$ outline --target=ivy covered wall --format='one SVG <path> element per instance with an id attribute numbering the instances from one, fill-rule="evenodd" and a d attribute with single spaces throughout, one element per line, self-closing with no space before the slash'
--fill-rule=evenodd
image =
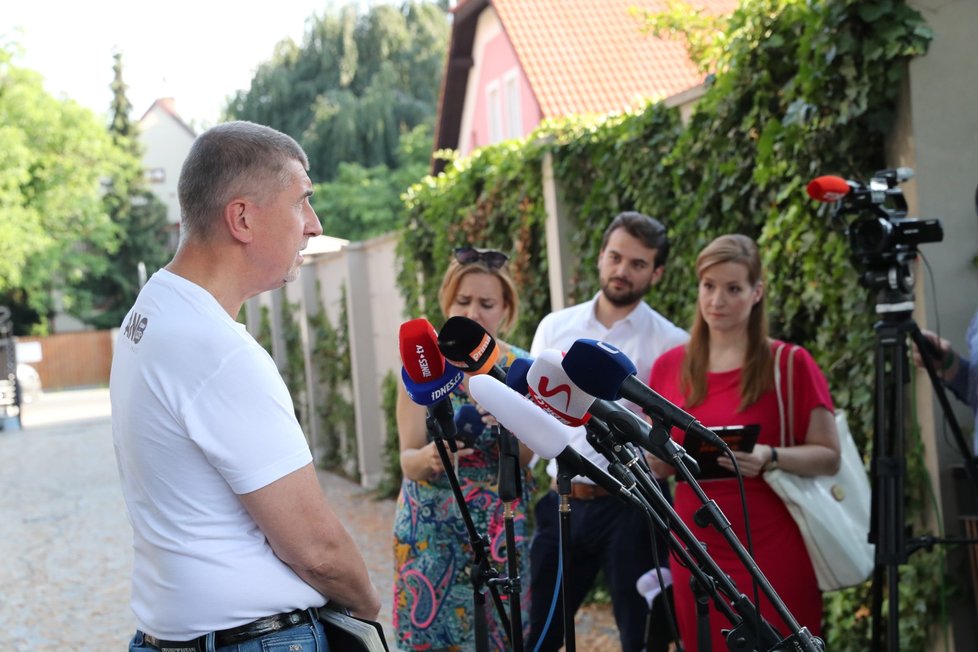
<path id="1" fill-rule="evenodd" d="M 506 341 L 528 347 L 537 323 L 549 310 L 541 168 L 545 153 L 554 155 L 556 179 L 572 212 L 573 301 L 584 300 L 597 290 L 596 263 L 601 234 L 616 212 L 633 209 L 658 217 L 667 225 L 674 245 L 663 281 L 650 292 L 649 303 L 678 324 L 689 325 L 695 304 L 694 256 L 713 237 L 728 232 L 743 232 L 759 240 L 766 270 L 772 335 L 807 346 L 827 374 L 837 406 L 846 410 L 858 445 L 869 455 L 873 397 L 874 299 L 860 285 L 845 236 L 829 229 L 828 212 L 807 198 L 805 184 L 823 173 L 864 180 L 886 165 L 884 151 L 908 59 L 925 53 L 931 34 L 919 15 L 900 0 L 753 0 L 734 13 L 727 30 L 715 77 L 688 124 L 682 124 L 677 111 L 657 104 L 638 113 L 604 119 L 571 119 L 541 125 L 526 141 L 502 143 L 450 164 L 444 173 L 412 187 L 405 197 L 409 218 L 398 250 L 403 263 L 398 279 L 412 316 L 425 315 L 436 325 L 445 321 L 437 308 L 437 288 L 453 247 L 468 243 L 508 251 L 521 294 L 521 319 Z M 941 598 L 940 551 L 914 553 L 901 586 L 901 650 L 923 650 Z M 865 586 L 830 594 L 827 599 L 828 650 L 868 650 L 869 590 Z M 908 453 L 908 516 L 917 530 L 928 496 L 927 476 L 913 453 Z"/>

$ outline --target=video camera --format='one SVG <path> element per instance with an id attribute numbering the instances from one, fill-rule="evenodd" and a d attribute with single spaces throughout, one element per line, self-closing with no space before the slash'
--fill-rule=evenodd
<path id="1" fill-rule="evenodd" d="M 943 240 L 943 227 L 938 219 L 907 218 L 907 203 L 899 184 L 913 177 L 911 168 L 902 167 L 877 171 L 867 184 L 832 176 L 818 177 L 808 184 L 807 190 L 810 197 L 818 201 L 838 203 L 831 218 L 835 224 L 845 224 L 844 216 L 856 215 L 846 228 L 854 261 L 872 269 L 897 263 L 903 263 L 914 257 L 919 244 Z"/>

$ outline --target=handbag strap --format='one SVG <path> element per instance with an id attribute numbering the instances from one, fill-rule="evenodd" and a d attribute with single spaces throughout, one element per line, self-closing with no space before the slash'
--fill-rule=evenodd
<path id="1" fill-rule="evenodd" d="M 794 353 L 798 350 L 795 346 L 790 347 L 787 357 L 787 386 L 786 395 L 782 392 L 781 375 L 781 358 L 784 350 L 789 346 L 781 342 L 776 350 L 774 371 L 775 381 L 775 387 L 779 410 L 781 447 L 795 445 L 793 411 L 794 397 L 792 386 Z"/>

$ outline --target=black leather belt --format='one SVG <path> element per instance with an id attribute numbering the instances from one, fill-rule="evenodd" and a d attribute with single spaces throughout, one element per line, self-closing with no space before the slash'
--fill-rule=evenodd
<path id="1" fill-rule="evenodd" d="M 215 646 L 218 647 L 237 644 L 272 633 L 299 625 L 311 623 L 312 619 L 306 610 L 296 610 L 291 612 L 261 618 L 241 626 L 215 632 Z M 174 641 L 158 639 L 148 634 L 143 633 L 143 640 L 146 644 L 165 652 L 204 652 L 206 648 L 206 635 L 187 641 Z"/>

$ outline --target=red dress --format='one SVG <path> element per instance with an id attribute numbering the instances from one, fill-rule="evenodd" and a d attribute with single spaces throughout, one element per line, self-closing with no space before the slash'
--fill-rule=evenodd
<path id="1" fill-rule="evenodd" d="M 821 632 L 822 600 L 813 569 L 798 528 L 781 500 L 759 476 L 744 479 L 755 562 L 800 625 L 817 635 Z M 687 408 L 680 387 L 681 364 L 685 356 L 685 345 L 669 351 L 656 360 L 648 384 L 667 399 L 688 411 L 707 427 L 760 424 L 759 444 L 780 446 L 779 410 L 775 390 L 770 390 L 740 412 L 740 370 L 708 374 L 707 398 L 693 409 Z M 697 538 L 706 543 L 708 553 L 732 579 L 738 590 L 756 604 L 750 576 L 723 536 L 714 527 L 701 528 L 694 523 L 693 514 L 702 504 L 686 482 L 678 482 L 675 493 L 675 509 Z M 820 369 L 807 351 L 799 348 L 794 357 L 794 427 L 797 443 L 803 443 L 811 411 L 817 407 L 833 408 L 827 383 Z M 672 566 L 676 612 L 680 633 L 687 650 L 698 651 L 696 636 L 696 609 L 688 570 L 680 566 L 673 557 Z M 734 478 L 700 482 L 707 497 L 715 501 L 746 549 L 744 516 L 737 482 Z M 711 604 L 709 628 L 713 650 L 728 650 L 720 631 L 731 628 L 731 623 Z M 785 638 L 791 633 L 768 599 L 757 589 L 763 617 Z M 685 433 L 674 429 L 671 435 L 682 445 Z M 782 359 L 782 386 L 786 386 L 785 363 Z"/>

